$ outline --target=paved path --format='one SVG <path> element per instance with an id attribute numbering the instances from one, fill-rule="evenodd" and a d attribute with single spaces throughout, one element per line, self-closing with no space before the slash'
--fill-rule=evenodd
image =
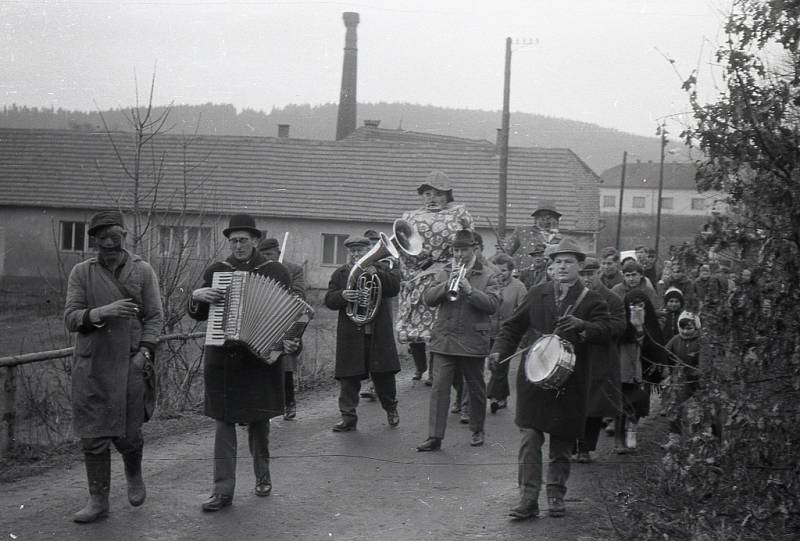
<path id="1" fill-rule="evenodd" d="M 113 453 L 110 518 L 91 525 L 74 525 L 70 516 L 86 502 L 86 484 L 82 462 L 67 470 L 52 470 L 17 482 L 0 485 L 0 539 L 119 540 L 191 540 L 250 539 L 347 540 L 486 539 L 589 540 L 616 539 L 605 508 L 609 497 L 600 490 L 600 479 L 616 459 L 609 453 L 610 439 L 602 436 L 598 464 L 574 464 L 567 497 L 567 517 L 558 520 L 546 516 L 546 499 L 539 500 L 544 513 L 538 520 L 511 522 L 506 513 L 517 502 L 516 459 L 519 437 L 510 409 L 487 415 L 485 447 L 469 447 L 470 430 L 451 414 L 442 452 L 418 454 L 414 447 L 426 438 L 429 387 L 411 381 L 407 372 L 398 376 L 401 423 L 396 429 L 388 427 L 384 413 L 376 402 L 361 403 L 358 432 L 335 434 L 329 429 L 337 420 L 335 388 L 319 391 L 300 400 L 297 421 L 273 420 L 271 452 L 274 489 L 269 499 L 252 495 L 253 479 L 244 430 L 239 435 L 238 485 L 233 506 L 217 513 L 202 513 L 199 506 L 209 493 L 211 473 L 212 421 L 194 433 L 171 436 L 146 445 L 144 469 L 149 498 L 140 509 L 127 505 L 121 458 Z"/>

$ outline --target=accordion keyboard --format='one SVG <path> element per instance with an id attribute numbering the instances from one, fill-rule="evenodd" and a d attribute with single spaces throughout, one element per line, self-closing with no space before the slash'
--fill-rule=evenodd
<path id="1" fill-rule="evenodd" d="M 210 305 L 206 329 L 205 344 L 220 346 L 224 344 L 225 340 L 224 318 L 225 312 L 225 302 L 223 301 Z M 213 274 L 212 285 L 215 288 L 226 289 L 230 286 L 233 276 L 233 272 L 216 272 Z"/>

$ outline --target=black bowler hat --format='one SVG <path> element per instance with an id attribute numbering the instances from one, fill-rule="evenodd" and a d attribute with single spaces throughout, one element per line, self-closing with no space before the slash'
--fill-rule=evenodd
<path id="1" fill-rule="evenodd" d="M 89 236 L 93 236 L 101 229 L 116 225 L 122 227 L 124 230 L 124 221 L 121 212 L 114 210 L 108 210 L 104 211 L 101 211 L 92 216 L 89 224 L 88 233 Z"/>
<path id="2" fill-rule="evenodd" d="M 246 231 L 252 234 L 257 238 L 261 238 L 262 232 L 256 228 L 254 218 L 247 214 L 239 214 L 231 216 L 229 223 L 229 227 L 223 230 L 224 235 L 227 239 L 232 231 Z"/>

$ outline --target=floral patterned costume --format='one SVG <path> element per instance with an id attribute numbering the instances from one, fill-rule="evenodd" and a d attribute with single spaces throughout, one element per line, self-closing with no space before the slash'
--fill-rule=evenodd
<path id="1" fill-rule="evenodd" d="M 401 253 L 401 264 L 402 282 L 398 305 L 398 312 L 395 325 L 400 342 L 429 342 L 431 330 L 436 318 L 437 308 L 425 305 L 422 300 L 422 293 L 434 279 L 436 275 L 452 258 L 451 243 L 456 232 L 463 229 L 473 230 L 473 219 L 463 204 L 450 202 L 438 211 L 424 207 L 403 213 L 402 219 L 410 223 L 422 237 L 422 252 L 416 256 L 410 256 Z"/>

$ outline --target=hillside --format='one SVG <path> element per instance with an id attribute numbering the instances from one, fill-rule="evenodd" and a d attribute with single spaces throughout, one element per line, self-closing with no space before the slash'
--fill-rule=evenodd
<path id="1" fill-rule="evenodd" d="M 277 136 L 277 124 L 290 124 L 290 137 L 313 139 L 334 139 L 338 105 L 331 103 L 317 106 L 291 105 L 268 112 L 245 109 L 238 112 L 233 105 L 208 103 L 203 105 L 174 105 L 170 114 L 170 125 L 173 132 L 226 135 Z M 511 146 L 533 146 L 570 148 L 598 174 L 621 162 L 623 150 L 643 161 L 659 159 L 659 146 L 657 137 L 644 137 L 583 122 L 526 113 L 511 112 Z M 501 123 L 501 112 L 447 108 L 405 103 L 360 103 L 358 107 L 358 126 L 366 119 L 380 120 L 382 128 L 401 128 L 405 130 L 495 141 L 497 129 Z M 0 128 L 99 130 L 103 125 L 99 113 L 30 108 L 13 105 L 5 107 L 0 115 Z M 129 127 L 122 109 L 102 112 L 113 131 L 127 131 Z"/>

